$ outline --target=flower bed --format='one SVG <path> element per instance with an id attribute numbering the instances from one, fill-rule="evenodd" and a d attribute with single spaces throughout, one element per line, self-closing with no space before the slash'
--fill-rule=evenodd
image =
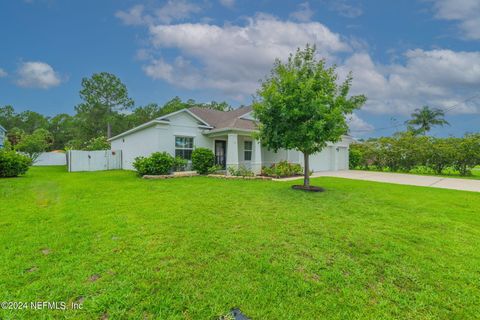
<path id="1" fill-rule="evenodd" d="M 262 176 L 266 176 L 276 178 L 299 177 L 303 176 L 303 169 L 300 164 L 292 163 L 287 162 L 289 161 L 281 161 L 281 162 L 274 164 L 269 167 L 262 167 Z"/>
<path id="2" fill-rule="evenodd" d="M 274 179 L 272 177 L 262 176 L 237 176 L 221 174 L 209 174 L 208 177 L 224 179 L 237 179 L 256 180 L 270 180 Z"/>

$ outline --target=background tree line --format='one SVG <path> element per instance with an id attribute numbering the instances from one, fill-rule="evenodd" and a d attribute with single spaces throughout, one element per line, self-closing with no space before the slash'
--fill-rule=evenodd
<path id="1" fill-rule="evenodd" d="M 470 175 L 475 167 L 480 164 L 480 133 L 472 134 L 467 134 L 462 138 L 451 137 L 443 138 L 430 137 L 426 134 L 435 126 L 450 125 L 445 119 L 445 112 L 441 109 L 424 106 L 415 110 L 411 115 L 411 119 L 406 121 L 407 128 L 406 132 L 399 132 L 390 137 L 371 138 L 366 141 L 360 141 L 350 146 L 350 169 L 357 169 L 402 172 L 434 174 L 459 174 L 463 176 Z"/>
<path id="2" fill-rule="evenodd" d="M 129 97 L 127 88 L 118 77 L 109 73 L 98 73 L 82 80 L 80 93 L 81 103 L 74 107 L 74 115 L 63 113 L 52 116 L 46 116 L 34 111 L 27 110 L 19 113 L 10 105 L 0 106 L 0 124 L 7 129 L 7 138 L 12 148 L 27 152 L 30 148 L 48 150 L 67 149 L 95 149 L 108 147 L 107 138 L 120 133 L 158 117 L 184 108 L 199 107 L 227 111 L 233 109 L 227 102 L 221 102 L 199 103 L 192 99 L 184 101 L 177 96 L 162 105 L 152 103 L 142 106 L 135 106 L 134 100 Z"/>
<path id="3" fill-rule="evenodd" d="M 454 137 L 442 138 L 431 137 L 423 135 L 417 135 L 410 131 L 398 133 L 391 137 L 383 137 L 369 140 L 359 143 L 352 144 L 350 147 L 350 169 L 356 169 L 419 173 L 452 174 L 458 173 L 463 176 L 470 175 L 473 168 L 480 164 L 480 133 L 472 134 L 467 134 L 461 138 Z"/>

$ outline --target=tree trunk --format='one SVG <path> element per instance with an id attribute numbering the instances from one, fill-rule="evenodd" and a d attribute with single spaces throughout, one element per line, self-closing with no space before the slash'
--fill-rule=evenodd
<path id="1" fill-rule="evenodd" d="M 309 171 L 310 171 L 309 166 L 309 154 L 304 153 L 304 185 L 305 187 L 309 187 L 310 186 L 310 182 Z"/>
<path id="2" fill-rule="evenodd" d="M 111 138 L 111 125 L 109 121 L 107 124 L 107 138 Z"/>

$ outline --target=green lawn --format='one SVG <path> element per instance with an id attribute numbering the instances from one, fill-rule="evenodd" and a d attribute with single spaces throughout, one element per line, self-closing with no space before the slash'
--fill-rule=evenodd
<path id="1" fill-rule="evenodd" d="M 472 171 L 472 175 L 478 178 L 479 180 L 480 178 L 480 166 L 475 167 Z"/>
<path id="2" fill-rule="evenodd" d="M 66 173 L 63 168 L 32 168 L 25 177 L 0 180 L 0 301 L 47 301 L 84 302 L 81 311 L 0 310 L 0 319 L 44 318 L 95 319 L 103 318 L 116 319 L 215 319 L 237 306 L 248 316 L 254 319 L 472 319 L 480 316 L 480 194 L 476 193 L 328 178 L 313 178 L 313 183 L 327 188 L 325 193 L 306 193 L 289 189 L 292 183 L 244 180 L 225 180 L 202 177 L 161 180 L 141 180 L 130 172 Z"/>

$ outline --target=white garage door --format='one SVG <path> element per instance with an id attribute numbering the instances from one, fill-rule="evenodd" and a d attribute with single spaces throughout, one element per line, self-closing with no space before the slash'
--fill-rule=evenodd
<path id="1" fill-rule="evenodd" d="M 319 153 L 311 155 L 309 159 L 310 169 L 314 171 L 314 172 L 321 171 L 326 171 L 333 170 L 332 163 L 332 156 L 333 148 L 331 147 L 327 147 Z"/>
<path id="2" fill-rule="evenodd" d="M 338 170 L 347 170 L 348 168 L 348 151 L 346 147 L 339 147 L 338 149 L 337 156 Z"/>

